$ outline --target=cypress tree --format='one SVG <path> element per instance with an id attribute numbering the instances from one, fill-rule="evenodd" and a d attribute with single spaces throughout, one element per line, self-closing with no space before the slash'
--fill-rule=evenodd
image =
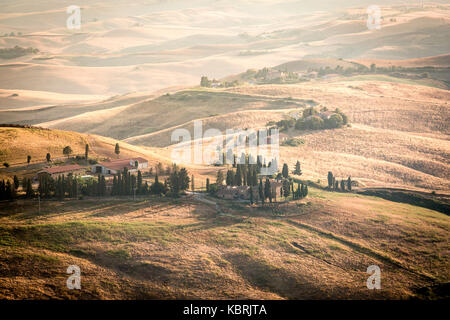
<path id="1" fill-rule="evenodd" d="M 85 146 L 85 156 L 86 162 L 88 160 L 89 150 L 89 146 L 87 143 Z"/>
<path id="2" fill-rule="evenodd" d="M 270 182 L 268 178 L 267 177 L 265 182 L 264 189 L 264 196 L 265 198 L 269 198 L 270 202 L 272 202 L 272 197 L 271 186 Z"/>
<path id="3" fill-rule="evenodd" d="M 116 192 L 117 190 L 117 195 L 123 195 L 123 184 L 121 174 L 119 170 L 117 180 Z"/>
<path id="4" fill-rule="evenodd" d="M 262 205 L 264 204 L 264 200 L 265 200 L 264 196 L 264 192 L 263 188 L 262 179 L 260 179 L 259 188 L 259 196 L 261 200 Z"/>
<path id="5" fill-rule="evenodd" d="M 333 175 L 331 171 L 329 171 L 328 174 L 327 178 L 328 180 L 328 188 L 330 189 L 334 186 L 333 179 Z"/>
<path id="6" fill-rule="evenodd" d="M 103 174 L 101 177 L 102 186 L 101 190 L 101 194 L 102 196 L 106 196 L 106 192 L 107 188 L 106 187 L 106 182 L 105 177 Z"/>
<path id="7" fill-rule="evenodd" d="M 15 174 L 13 178 L 14 183 L 14 187 L 16 191 L 19 187 L 19 183 L 20 185 L 19 180 L 18 178 Z"/>
<path id="8" fill-rule="evenodd" d="M 14 187 L 9 180 L 6 183 L 6 199 L 11 201 L 12 200 L 15 198 L 15 191 Z"/>
<path id="9" fill-rule="evenodd" d="M 283 165 L 282 171 L 282 175 L 286 180 L 289 176 L 289 171 L 288 166 L 285 162 Z"/>
<path id="10" fill-rule="evenodd" d="M 72 190 L 72 196 L 76 198 L 78 198 L 78 181 L 76 177 L 73 178 L 72 188 L 73 192 Z"/>
<path id="11" fill-rule="evenodd" d="M 133 195 L 133 197 L 137 188 L 137 180 L 135 175 L 130 173 L 130 195 Z"/>
<path id="12" fill-rule="evenodd" d="M 140 170 L 138 170 L 137 183 L 137 192 L 138 194 L 142 194 L 143 192 L 143 181 L 142 174 Z"/>
<path id="13" fill-rule="evenodd" d="M 352 182 L 350 177 L 348 177 L 347 182 L 347 188 L 350 192 L 352 189 Z"/>
<path id="14" fill-rule="evenodd" d="M 229 186 L 233 185 L 234 181 L 234 175 L 232 170 L 228 170 L 227 173 L 226 181 L 226 185 Z"/>
<path id="15" fill-rule="evenodd" d="M 100 173 L 97 177 L 97 185 L 96 194 L 97 196 L 101 196 L 102 194 L 102 183 L 101 176 Z"/>
<path id="16" fill-rule="evenodd" d="M 283 195 L 285 198 L 286 201 L 287 197 L 289 197 L 290 193 L 290 185 L 288 180 L 284 180 L 283 183 Z"/>
<path id="17" fill-rule="evenodd" d="M 114 151 L 117 156 L 119 157 L 120 151 L 119 143 L 116 143 L 115 147 L 115 151 Z"/>
<path id="18" fill-rule="evenodd" d="M 218 187 L 222 185 L 223 184 L 224 178 L 222 170 L 219 170 L 217 173 L 216 184 Z"/>
<path id="19" fill-rule="evenodd" d="M 26 186 L 26 197 L 28 198 L 32 198 L 34 195 L 34 191 L 32 187 L 32 183 L 31 179 L 27 179 Z"/>
<path id="20" fill-rule="evenodd" d="M 299 175 L 303 174 L 302 173 L 300 163 L 297 159 L 297 161 L 295 167 L 295 169 L 294 174 Z"/>
<path id="21" fill-rule="evenodd" d="M 114 173 L 113 180 L 113 184 L 112 188 L 111 193 L 112 196 L 117 195 L 117 178 L 115 174 Z"/>
<path id="22" fill-rule="evenodd" d="M 241 167 L 239 164 L 237 167 L 235 178 L 235 183 L 233 183 L 237 186 L 241 186 L 242 184 L 242 176 Z"/>
<path id="23" fill-rule="evenodd" d="M 0 183 L 0 200 L 5 200 L 6 198 L 6 186 L 4 180 L 1 180 Z"/>

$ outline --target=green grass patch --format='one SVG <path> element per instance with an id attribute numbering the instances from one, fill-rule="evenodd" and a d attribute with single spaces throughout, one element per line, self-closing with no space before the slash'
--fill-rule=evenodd
<path id="1" fill-rule="evenodd" d="M 106 253 L 107 255 L 116 259 L 123 260 L 127 260 L 131 258 L 131 254 L 125 249 L 118 249 L 114 250 L 108 250 Z"/>
<path id="2" fill-rule="evenodd" d="M 155 241 L 163 244 L 177 240 L 172 232 L 174 227 L 167 225 L 159 225 L 147 223 L 118 223 L 96 222 L 67 222 L 65 223 L 46 224 L 11 228 L 0 228 L 1 240 L 3 245 L 28 245 L 47 249 L 55 251 L 68 252 L 76 245 L 83 242 L 100 242 L 121 243 L 151 241 Z"/>

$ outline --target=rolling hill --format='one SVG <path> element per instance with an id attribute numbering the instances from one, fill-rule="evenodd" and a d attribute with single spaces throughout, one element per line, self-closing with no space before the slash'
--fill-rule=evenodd
<path id="1" fill-rule="evenodd" d="M 146 192 L 133 186 L 133 179 L 123 179 L 127 192 L 109 192 L 112 176 L 91 185 L 83 178 L 66 184 L 67 196 L 60 183 L 54 192 L 39 193 L 39 198 L 19 187 L 15 198 L 13 188 L 1 184 L 0 215 L 0 299 L 445 299 L 449 299 L 450 115 L 450 4 L 443 0 L 432 3 L 378 0 L 381 11 L 381 29 L 369 30 L 366 24 L 368 0 L 218 1 L 78 1 L 82 9 L 82 26 L 78 31 L 66 28 L 66 7 L 73 4 L 65 0 L 3 0 L 0 21 L 0 180 L 33 177 L 44 167 L 76 163 L 88 167 L 88 162 L 81 157 L 88 143 L 90 160 L 142 157 L 148 160 L 150 167 L 178 165 L 187 169 L 189 178 L 196 178 L 182 194 Z M 194 123 L 201 121 L 203 130 L 218 129 L 222 139 L 228 129 L 266 129 L 285 119 L 295 124 L 298 118 L 329 122 L 329 117 L 344 113 L 349 123 L 314 130 L 292 125 L 280 129 L 279 167 L 286 163 L 292 183 L 308 185 L 309 194 L 298 201 L 281 195 L 261 203 L 222 199 L 204 191 L 216 181 L 218 171 L 234 170 L 231 164 L 186 163 L 172 154 L 176 146 L 171 139 L 175 129 L 186 129 L 194 138 Z M 82 290 L 66 289 L 67 266 L 76 264 L 82 269 Z M 367 290 L 368 266 L 380 266 L 382 286 L 380 290 Z M 338 183 L 351 177 L 351 190 L 328 189 L 327 173 L 332 172 Z M 212 147 L 213 137 L 185 142 L 185 147 L 201 141 L 204 148 Z M 166 171 L 158 176 L 173 192 L 175 184 Z M 302 114 L 309 107 L 315 107 L 319 115 Z M 72 158 L 62 154 L 65 145 L 73 150 Z M 144 171 L 143 179 L 151 184 L 155 178 Z M 301 173 L 293 174 L 297 162 L 301 163 Z M 113 153 L 117 142 L 120 146 L 120 155 Z M 52 163 L 46 163 L 46 154 L 51 153 Z"/>
<path id="2" fill-rule="evenodd" d="M 136 1 L 130 6 L 125 0 L 115 1 L 113 9 L 104 11 L 108 4 L 83 2 L 83 26 L 81 30 L 67 30 L 65 21 L 68 16 L 65 12 L 67 3 L 44 0 L 38 7 L 30 1 L 23 1 L 19 4 L 4 3 L 1 18 L 0 48 L 31 47 L 39 49 L 41 53 L 0 60 L 0 72 L 10 76 L 0 78 L 1 89 L 53 92 L 67 94 L 104 95 L 111 96 L 136 91 L 153 91 L 175 85 L 196 85 L 203 74 L 213 78 L 222 78 L 250 68 L 258 69 L 300 59 L 340 58 L 345 59 L 412 59 L 449 53 L 449 24 L 447 3 L 430 3 L 422 7 L 419 1 L 406 5 L 401 1 L 378 3 L 382 8 L 382 29 L 369 31 L 366 26 L 367 6 L 347 2 L 338 6 L 326 0 L 327 5 L 294 1 L 287 4 L 260 3 L 257 11 L 248 4 L 232 4 L 221 1 L 212 4 L 200 1 L 188 8 L 180 3 Z M 327 8 L 326 12 L 313 10 L 318 7 Z M 267 12 L 271 12 L 272 19 L 267 19 Z M 27 11 L 21 12 L 25 5 Z"/>
<path id="3" fill-rule="evenodd" d="M 0 297 L 8 299 L 306 299 L 408 299 L 413 298 L 432 299 L 448 297 L 448 216 L 431 210 L 367 196 L 333 193 L 311 188 L 311 195 L 305 200 L 278 204 L 275 210 L 213 199 L 227 215 L 218 215 L 215 207 L 190 197 L 179 199 L 150 198 L 133 201 L 123 200 L 46 201 L 42 203 L 41 213 L 37 214 L 36 203 L 24 202 L 19 208 L 6 204 L 0 213 L 0 265 L 3 271 L 0 277 Z M 65 269 L 72 264 L 78 265 L 83 273 L 82 290 L 67 290 Z M 367 267 L 371 265 L 378 265 L 382 271 L 381 290 L 367 290 Z"/>

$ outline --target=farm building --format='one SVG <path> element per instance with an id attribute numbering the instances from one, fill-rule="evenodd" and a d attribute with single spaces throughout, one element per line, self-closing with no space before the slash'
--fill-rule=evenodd
<path id="1" fill-rule="evenodd" d="M 52 168 L 46 168 L 38 172 L 38 177 L 42 175 L 46 174 L 52 177 L 56 177 L 62 175 L 66 176 L 70 174 L 77 175 L 85 174 L 86 169 L 76 164 L 72 164 L 74 165 L 69 165 L 50 167 Z"/>
<path id="2" fill-rule="evenodd" d="M 99 174 L 116 174 L 121 171 L 125 168 L 127 168 L 129 172 L 134 172 L 138 170 L 143 170 L 148 168 L 148 162 L 145 158 L 137 157 L 135 158 L 123 159 L 103 162 L 93 165 L 91 169 L 92 173 Z"/>
<path id="3" fill-rule="evenodd" d="M 250 200 L 250 186 L 221 186 L 217 192 L 217 197 L 228 200 L 239 199 Z M 274 197 L 279 197 L 282 186 L 282 182 L 279 182 L 275 180 L 270 180 L 271 184 L 272 193 Z M 253 186 L 252 191 L 253 189 L 253 198 L 255 201 L 259 200 L 259 191 L 258 186 Z"/>

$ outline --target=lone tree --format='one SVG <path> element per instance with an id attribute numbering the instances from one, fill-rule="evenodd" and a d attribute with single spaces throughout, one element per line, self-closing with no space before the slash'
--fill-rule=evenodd
<path id="1" fill-rule="evenodd" d="M 65 148 L 64 146 L 63 153 L 63 154 L 67 156 L 68 159 L 71 154 L 72 154 L 72 150 L 70 146 L 66 146 Z"/>
<path id="2" fill-rule="evenodd" d="M 88 160 L 89 152 L 89 146 L 87 143 L 85 146 L 85 159 Z"/>
<path id="3" fill-rule="evenodd" d="M 195 187 L 194 176 L 193 174 L 191 177 L 191 188 L 193 192 L 195 191 Z M 208 189 L 209 183 L 209 179 L 207 179 L 207 191 Z"/>
<path id="4" fill-rule="evenodd" d="M 327 176 L 328 182 L 328 188 L 330 189 L 334 186 L 333 179 L 333 175 L 331 171 L 328 172 L 328 178 Z"/>
<path id="5" fill-rule="evenodd" d="M 116 143 L 115 147 L 115 151 L 114 151 L 117 156 L 119 157 L 120 151 L 119 143 Z"/>
<path id="6" fill-rule="evenodd" d="M 282 171 L 282 175 L 284 178 L 288 178 L 289 176 L 289 171 L 288 166 L 285 162 L 283 165 Z"/>
<path id="7" fill-rule="evenodd" d="M 301 166 L 299 161 L 297 160 L 295 167 L 294 174 L 297 175 L 302 175 Z"/>
<path id="8" fill-rule="evenodd" d="M 347 182 L 347 190 L 351 191 L 352 189 L 352 181 L 350 177 L 348 177 Z"/>
<path id="9" fill-rule="evenodd" d="M 6 169 L 7 168 L 10 166 L 8 162 L 4 162 L 3 165 Z"/>
<path id="10" fill-rule="evenodd" d="M 51 157 L 50 153 L 47 153 L 46 156 L 46 161 L 49 162 L 51 161 Z"/>
<path id="11" fill-rule="evenodd" d="M 29 154 L 27 157 L 27 165 L 29 165 L 31 160 L 31 156 Z"/>

